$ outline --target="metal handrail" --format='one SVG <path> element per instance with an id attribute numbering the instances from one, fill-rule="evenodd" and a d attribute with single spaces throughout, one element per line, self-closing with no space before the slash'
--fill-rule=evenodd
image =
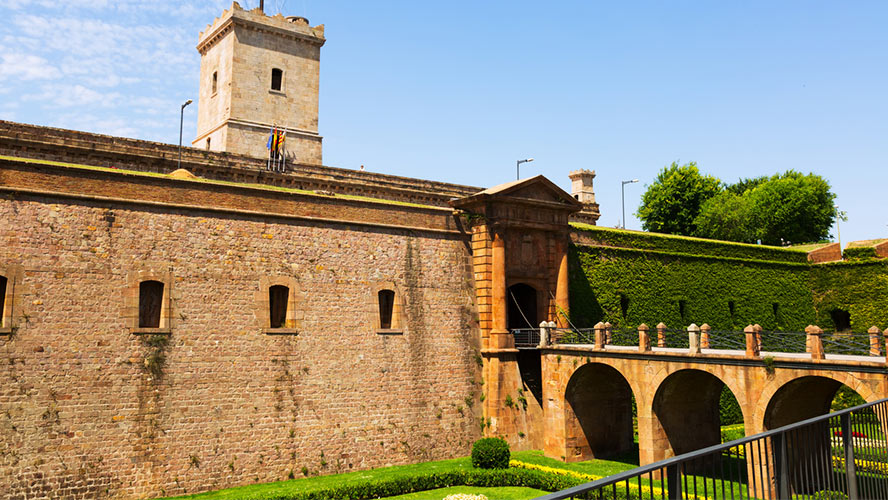
<path id="1" fill-rule="evenodd" d="M 646 475 L 650 476 L 655 472 L 673 470 L 675 467 L 709 455 L 721 454 L 733 448 L 768 439 L 773 443 L 790 432 L 837 418 L 842 420 L 842 426 L 846 431 L 845 438 L 850 433 L 851 426 L 846 423 L 852 413 L 870 409 L 888 402 L 888 398 L 811 418 L 768 431 L 672 457 L 656 462 L 612 475 L 601 479 L 535 498 L 534 500 L 558 500 L 574 498 L 578 495 L 600 490 L 603 488 Z M 849 466 L 847 459 L 845 463 L 846 471 L 850 470 L 849 475 L 854 473 L 853 453 Z M 847 452 L 849 442 L 853 444 L 853 437 L 844 441 Z M 679 498 L 670 491 L 667 498 Z M 660 485 L 662 489 L 667 489 L 670 485 Z M 774 461 L 780 459 L 775 456 Z"/>

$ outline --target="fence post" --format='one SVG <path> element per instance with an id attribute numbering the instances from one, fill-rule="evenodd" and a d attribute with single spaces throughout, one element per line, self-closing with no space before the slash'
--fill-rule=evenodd
<path id="1" fill-rule="evenodd" d="M 869 335 L 870 345 L 870 356 L 881 356 L 881 332 L 878 327 L 872 326 L 868 331 Z"/>
<path id="2" fill-rule="evenodd" d="M 810 347 L 811 358 L 815 360 L 820 360 L 825 358 L 821 336 L 823 332 L 820 328 L 814 325 L 809 325 L 805 330 L 807 337 L 807 343 Z"/>
<path id="3" fill-rule="evenodd" d="M 842 438 L 844 450 L 845 470 L 848 487 L 848 494 L 849 500 L 858 500 L 857 480 L 856 475 L 854 459 L 853 440 L 853 434 L 851 422 L 851 413 L 846 413 L 840 416 L 840 420 L 842 431 Z"/>
<path id="4" fill-rule="evenodd" d="M 608 345 L 612 343 L 612 324 L 609 322 L 605 322 L 604 325 L 605 332 L 604 341 L 604 345 Z"/>
<path id="5" fill-rule="evenodd" d="M 758 357 L 760 352 L 758 348 L 758 343 L 756 339 L 755 330 L 754 325 L 749 325 L 744 328 L 744 332 L 746 339 L 746 357 Z"/>
<path id="6" fill-rule="evenodd" d="M 604 342 L 604 323 L 599 322 L 594 325 L 594 349 L 599 350 L 604 348 L 603 340 Z"/>
<path id="7" fill-rule="evenodd" d="M 665 333 L 666 325 L 661 322 L 656 326 L 657 332 L 657 347 L 666 347 L 666 340 Z"/>
<path id="8" fill-rule="evenodd" d="M 666 466 L 667 492 L 667 498 L 670 500 L 680 500 L 683 498 L 682 491 L 680 463 Z"/>
<path id="9" fill-rule="evenodd" d="M 638 331 L 639 343 L 639 352 L 651 352 L 651 342 L 649 332 L 649 328 L 646 324 L 642 323 L 637 327 Z"/>
<path id="10" fill-rule="evenodd" d="M 754 324 L 753 326 L 755 330 L 755 336 L 757 345 L 757 349 L 760 353 L 762 349 L 762 336 L 763 328 L 758 324 Z"/>
<path id="11" fill-rule="evenodd" d="M 540 339 L 539 348 L 544 348 L 548 346 L 548 333 L 547 329 L 548 323 L 544 320 L 539 324 L 540 332 Z"/>
<path id="12" fill-rule="evenodd" d="M 710 337 L 711 327 L 708 323 L 704 323 L 700 328 L 701 333 L 700 340 L 700 349 L 710 349 Z"/>
<path id="13" fill-rule="evenodd" d="M 774 435 L 770 438 L 772 447 L 775 479 L 777 492 L 776 498 L 781 499 L 787 499 L 791 498 L 790 480 L 789 473 L 789 466 L 787 458 L 786 435 L 782 432 Z"/>
<path id="14" fill-rule="evenodd" d="M 700 344 L 700 327 L 693 323 L 687 328 L 689 339 L 689 355 L 699 355 L 701 347 Z"/>

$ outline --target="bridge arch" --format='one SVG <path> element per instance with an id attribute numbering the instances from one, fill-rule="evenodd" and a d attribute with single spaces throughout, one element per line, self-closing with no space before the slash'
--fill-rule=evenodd
<path id="1" fill-rule="evenodd" d="M 776 428 L 829 412 L 831 402 L 837 390 L 844 384 L 856 392 L 867 402 L 877 401 L 881 396 L 862 380 L 849 373 L 837 371 L 829 371 L 800 375 L 796 372 L 776 377 L 763 388 L 753 419 L 757 432 Z"/>
<path id="2" fill-rule="evenodd" d="M 693 368 L 687 368 L 663 375 L 650 386 L 655 389 L 649 407 L 651 415 L 643 420 L 648 425 L 652 443 L 658 443 L 660 458 L 694 451 L 721 442 L 720 398 L 723 387 L 727 387 L 737 399 L 746 423 L 747 415 L 747 407 L 743 391 L 738 390 L 710 371 Z M 642 417 L 639 413 L 639 425 L 642 426 Z"/>
<path id="3" fill-rule="evenodd" d="M 582 365 L 573 372 L 565 387 L 563 420 L 566 443 L 566 461 L 578 461 L 615 455 L 634 449 L 633 412 L 632 404 L 634 393 L 632 386 L 624 375 L 613 366 L 603 363 L 590 362 Z"/>

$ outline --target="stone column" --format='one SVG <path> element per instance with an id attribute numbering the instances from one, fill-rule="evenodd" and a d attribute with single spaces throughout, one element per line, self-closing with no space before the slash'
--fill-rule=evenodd
<path id="1" fill-rule="evenodd" d="M 759 345 L 756 336 L 756 331 L 754 325 L 748 325 L 744 330 L 746 341 L 746 357 L 758 357 L 760 353 L 759 349 Z"/>
<path id="2" fill-rule="evenodd" d="M 811 358 L 815 360 L 825 359 L 825 354 L 823 348 L 822 339 L 821 337 L 823 333 L 822 329 L 814 325 L 809 325 L 805 330 L 807 337 L 807 343 L 810 347 Z"/>
<path id="3" fill-rule="evenodd" d="M 605 322 L 604 325 L 605 332 L 604 343 L 606 345 L 608 345 L 612 343 L 612 331 L 613 325 L 609 322 Z"/>
<path id="4" fill-rule="evenodd" d="M 881 332 L 878 327 L 872 326 L 868 331 L 869 335 L 870 345 L 870 356 L 881 356 Z"/>
<path id="5" fill-rule="evenodd" d="M 757 346 L 757 350 L 760 352 L 762 349 L 762 336 L 763 328 L 758 324 L 753 325 L 753 326 L 755 330 L 755 335 Z"/>
<path id="6" fill-rule="evenodd" d="M 702 344 L 700 345 L 701 349 L 710 349 L 710 337 L 711 327 L 708 323 L 704 323 L 700 328 L 701 335 L 700 339 Z"/>
<path id="7" fill-rule="evenodd" d="M 499 229 L 493 229 L 491 273 L 492 302 L 491 306 L 492 312 L 492 323 L 490 347 L 495 349 L 514 348 L 514 342 L 507 328 L 507 306 L 505 241 Z"/>
<path id="8" fill-rule="evenodd" d="M 666 340 L 665 333 L 666 325 L 661 322 L 656 326 L 657 330 L 657 347 L 666 347 Z"/>
<path id="9" fill-rule="evenodd" d="M 701 347 L 700 336 L 700 328 L 696 324 L 692 323 L 687 329 L 689 337 L 689 355 L 699 355 Z"/>
<path id="10" fill-rule="evenodd" d="M 556 236 L 557 240 L 556 249 L 557 252 L 556 257 L 558 264 L 558 270 L 556 286 L 556 295 L 555 299 L 556 307 L 556 321 L 559 328 L 568 328 L 568 323 L 566 315 L 569 311 L 569 286 L 568 263 L 568 234 Z"/>
<path id="11" fill-rule="evenodd" d="M 637 327 L 638 331 L 639 341 L 639 352 L 651 352 L 651 341 L 649 333 L 649 328 L 646 324 L 642 323 Z"/>
<path id="12" fill-rule="evenodd" d="M 604 349 L 604 345 L 605 327 L 604 323 L 598 322 L 594 327 L 594 349 L 599 350 Z"/>

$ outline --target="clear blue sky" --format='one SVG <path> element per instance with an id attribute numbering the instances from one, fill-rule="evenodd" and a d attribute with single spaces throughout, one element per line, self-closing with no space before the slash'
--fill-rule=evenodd
<path id="1" fill-rule="evenodd" d="M 515 179 L 515 160 L 531 156 L 537 161 L 522 166 L 523 177 L 542 173 L 569 191 L 568 171 L 580 168 L 597 170 L 596 191 L 602 214 L 600 225 L 615 226 L 620 218 L 620 180 L 638 178 L 642 183 L 627 186 L 627 214 L 634 212 L 644 188 L 662 167 L 674 161 L 697 161 L 702 170 L 727 181 L 792 169 L 820 174 L 829 180 L 849 221 L 841 227 L 842 241 L 888 236 L 888 56 L 888 2 L 681 2 L 469 2 L 266 0 L 266 11 L 307 16 L 312 24 L 326 24 L 327 44 L 322 48 L 320 122 L 326 164 L 445 181 L 486 187 Z M 178 139 L 179 103 L 197 96 L 199 56 L 195 49 L 197 34 L 231 3 L 223 0 L 4 0 L 0 14 L 0 118 L 175 143 Z M 196 130 L 196 105 L 186 109 L 186 145 Z M 629 216 L 628 228 L 641 228 L 636 218 Z M 240 5 L 255 8 L 259 0 L 244 0 Z"/>

